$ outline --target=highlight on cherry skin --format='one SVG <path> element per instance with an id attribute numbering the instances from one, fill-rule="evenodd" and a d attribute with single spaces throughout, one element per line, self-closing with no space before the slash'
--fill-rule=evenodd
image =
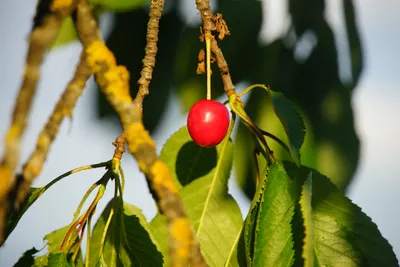
<path id="1" fill-rule="evenodd" d="M 213 100 L 209 100 L 203 99 L 194 104 L 190 110 L 187 119 L 187 125 L 189 133 L 194 142 L 198 145 L 204 147 L 212 147 L 218 145 L 224 138 L 228 130 L 229 126 L 230 119 L 228 109 L 221 103 Z"/>

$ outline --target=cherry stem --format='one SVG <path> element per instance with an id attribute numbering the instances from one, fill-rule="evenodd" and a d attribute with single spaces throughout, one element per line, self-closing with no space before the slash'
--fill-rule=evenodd
<path id="1" fill-rule="evenodd" d="M 237 94 L 239 97 L 245 94 L 251 90 L 257 87 L 259 87 L 264 89 L 268 91 L 269 90 L 268 87 L 263 84 L 254 84 L 250 86 L 245 89 L 241 92 Z"/>
<path id="2" fill-rule="evenodd" d="M 206 69 L 207 77 L 207 100 L 210 100 L 211 98 L 211 67 L 210 60 L 211 44 L 211 40 L 209 36 L 206 36 L 206 65 L 207 71 Z"/>

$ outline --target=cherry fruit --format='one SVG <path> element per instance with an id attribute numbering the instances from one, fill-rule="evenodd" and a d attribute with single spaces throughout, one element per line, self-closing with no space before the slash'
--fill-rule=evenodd
<path id="1" fill-rule="evenodd" d="M 192 106 L 189 112 L 187 120 L 187 125 L 189 133 L 195 143 L 203 147 L 212 147 L 218 145 L 224 138 L 227 132 L 229 125 L 229 121 L 230 121 L 228 109 L 222 103 L 212 100 L 200 100 Z"/>

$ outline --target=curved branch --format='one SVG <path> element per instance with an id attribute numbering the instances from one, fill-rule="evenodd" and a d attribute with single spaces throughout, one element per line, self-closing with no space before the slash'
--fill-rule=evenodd
<path id="1" fill-rule="evenodd" d="M 61 123 L 66 116 L 72 116 L 72 112 L 85 87 L 87 81 L 92 74 L 92 72 L 86 61 L 86 54 L 82 52 L 80 60 L 73 77 L 67 86 L 64 92 L 58 101 L 52 113 L 40 134 L 37 141 L 35 149 L 24 166 L 23 169 L 23 180 L 19 182 L 18 188 L 16 189 L 17 195 L 15 206 L 18 208 L 19 204 L 24 200 L 30 189 L 29 189 L 33 181 L 40 173 L 44 164 L 51 146 L 57 135 Z"/>
<path id="2" fill-rule="evenodd" d="M 142 111 L 140 101 L 134 102 L 130 96 L 129 83 L 129 71 L 123 66 L 117 66 L 115 58 L 111 51 L 107 48 L 103 40 L 99 37 L 99 33 L 96 21 L 93 17 L 90 6 L 86 0 L 80 0 L 78 4 L 77 25 L 79 37 L 88 55 L 88 62 L 95 74 L 95 78 L 101 90 L 117 113 L 120 119 L 124 132 L 130 153 L 136 158 L 141 171 L 145 174 L 155 193 L 159 201 L 159 205 L 162 213 L 166 216 L 169 226 L 169 235 L 171 242 L 171 259 L 174 266 L 187 266 L 191 256 L 192 266 L 205 266 L 204 260 L 202 256 L 194 233 L 187 217 L 177 189 L 171 177 L 170 171 L 165 163 L 157 157 L 155 144 L 148 132 L 143 126 L 141 118 Z M 150 10 L 156 6 L 160 7 L 162 1 L 152 0 Z M 156 53 L 152 53 L 153 58 Z"/>

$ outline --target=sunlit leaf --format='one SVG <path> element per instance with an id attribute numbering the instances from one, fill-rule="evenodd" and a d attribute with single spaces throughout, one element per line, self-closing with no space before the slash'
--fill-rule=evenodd
<path id="1" fill-rule="evenodd" d="M 228 193 L 227 183 L 229 178 L 232 161 L 232 144 L 226 139 L 219 145 L 215 148 L 209 148 L 210 152 L 198 148 L 193 142 L 190 137 L 186 127 L 177 131 L 167 142 L 162 153 L 162 157 L 170 159 L 166 162 L 170 169 L 175 180 L 183 185 L 180 191 L 180 195 L 189 218 L 198 237 L 203 255 L 210 266 L 223 266 L 235 243 L 242 224 L 242 220 L 240 211 L 234 199 Z M 164 216 L 158 214 L 151 223 L 152 232 L 157 240 L 165 257 L 165 265 L 169 265 L 168 252 L 167 226 Z M 200 166 L 206 166 L 207 173 L 201 170 Z"/>
<path id="2" fill-rule="evenodd" d="M 300 201 L 300 206 L 302 218 L 304 222 L 304 232 L 302 252 L 302 257 L 304 261 L 302 266 L 309 267 L 314 267 L 314 231 L 312 213 L 312 183 L 313 181 L 312 172 L 310 172 L 307 177 L 305 182 L 304 182 L 301 194 Z"/>

